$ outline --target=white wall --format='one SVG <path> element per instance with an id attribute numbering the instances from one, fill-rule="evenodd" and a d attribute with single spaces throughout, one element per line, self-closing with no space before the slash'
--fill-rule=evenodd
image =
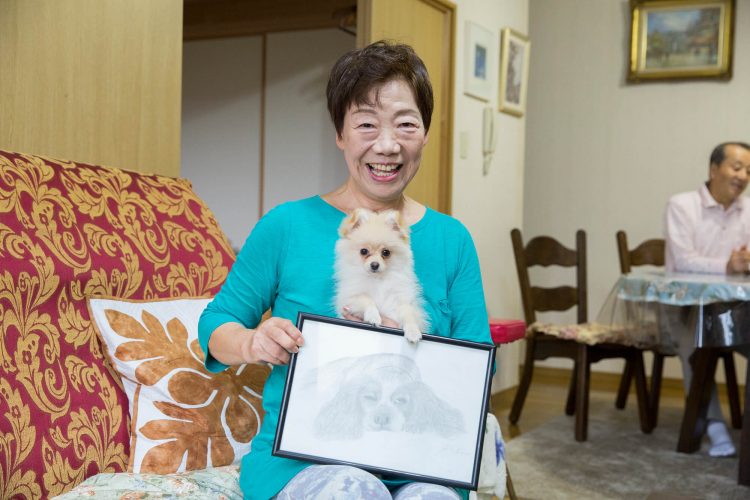
<path id="1" fill-rule="evenodd" d="M 335 131 L 327 110 L 325 91 L 329 73 L 334 62 L 347 51 L 355 48 L 355 37 L 340 30 L 317 30 L 272 34 L 268 36 L 268 56 L 266 127 L 266 165 L 264 210 L 268 210 L 282 202 L 328 192 L 342 184 L 349 175 L 342 155 L 335 143 Z"/>
<path id="2" fill-rule="evenodd" d="M 479 256 L 489 316 L 518 319 L 523 318 L 510 239 L 510 230 L 523 224 L 525 126 L 526 118 L 497 112 L 500 29 L 509 27 L 523 34 L 528 33 L 528 0 L 517 0 L 500 2 L 493 0 L 461 0 L 457 2 L 456 40 L 457 44 L 455 82 L 456 80 L 453 174 L 453 215 L 463 222 L 472 234 Z M 494 54 L 492 96 L 490 102 L 484 102 L 464 94 L 463 88 L 465 55 L 465 21 L 470 21 L 492 31 Z M 518 363 L 521 341 L 501 347 L 498 353 L 497 373 L 493 382 L 493 392 L 518 384 Z M 482 111 L 487 105 L 495 109 L 496 150 L 487 175 L 482 174 Z M 467 158 L 461 158 L 461 137 L 467 137 Z M 535 54 L 532 40 L 531 58 Z"/>
<path id="3" fill-rule="evenodd" d="M 183 80 L 182 176 L 191 180 L 198 195 L 207 203 L 234 246 L 240 248 L 261 213 L 283 202 L 329 191 L 342 184 L 348 172 L 335 142 L 335 131 L 326 112 L 325 89 L 329 68 L 341 54 L 354 47 L 354 37 L 339 30 L 315 30 L 273 34 L 267 37 L 265 116 L 265 147 L 263 205 L 261 210 L 260 168 L 261 162 L 261 95 L 263 42 L 261 36 L 187 42 L 184 49 Z"/>
<path id="4" fill-rule="evenodd" d="M 734 77 L 729 81 L 689 81 L 632 85 L 625 82 L 628 60 L 630 14 L 627 1 L 577 0 L 530 0 L 530 35 L 532 43 L 527 128 L 524 234 L 552 234 L 572 247 L 576 228 L 588 231 L 589 299 L 590 319 L 594 318 L 619 274 L 614 232 L 624 228 L 633 242 L 662 235 L 662 212 L 667 198 L 674 193 L 695 189 L 707 178 L 709 153 L 721 141 L 750 139 L 750 0 L 737 1 L 734 64 Z M 669 359 L 664 376 L 680 377 L 678 361 Z M 604 365 L 604 369 L 620 371 L 622 364 Z"/>
<path id="5" fill-rule="evenodd" d="M 183 45 L 183 94 L 181 152 L 181 176 L 191 180 L 195 191 L 209 206 L 235 248 L 241 246 L 258 217 L 259 209 L 259 192 L 257 180 L 259 175 L 260 133 L 261 51 L 261 37 L 248 37 L 188 42 Z"/>

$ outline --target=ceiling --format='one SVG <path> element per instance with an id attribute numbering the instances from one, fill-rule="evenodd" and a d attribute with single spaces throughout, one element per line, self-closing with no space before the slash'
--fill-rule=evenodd
<path id="1" fill-rule="evenodd" d="M 256 35 L 272 32 L 332 28 L 338 27 L 350 32 L 356 28 L 356 0 L 184 0 L 184 18 L 183 35 L 185 40 Z"/>

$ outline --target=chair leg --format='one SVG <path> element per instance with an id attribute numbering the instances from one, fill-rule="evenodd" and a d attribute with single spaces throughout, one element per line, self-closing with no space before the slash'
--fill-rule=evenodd
<path id="1" fill-rule="evenodd" d="M 645 372 L 643 356 L 643 351 L 636 349 L 632 357 L 632 366 L 635 381 L 639 415 L 640 426 L 643 433 L 651 433 L 654 427 L 652 419 L 652 415 L 650 407 L 650 401 Z"/>
<path id="2" fill-rule="evenodd" d="M 517 391 L 515 395 L 509 417 L 509 421 L 515 425 L 518 421 L 526 398 L 533 374 L 534 353 L 536 341 L 532 338 L 526 339 L 526 350 L 525 363 Z"/>
<path id="3" fill-rule="evenodd" d="M 571 416 L 569 415 L 574 415 L 575 411 L 576 391 L 576 380 L 578 369 L 578 362 L 576 361 L 572 372 L 569 384 L 569 388 L 565 406 L 565 414 Z"/>
<path id="4" fill-rule="evenodd" d="M 625 408 L 630 387 L 633 376 L 633 368 L 631 360 L 627 358 L 619 386 L 615 404 L 616 408 L 621 409 Z"/>
<path id="5" fill-rule="evenodd" d="M 576 410 L 575 439 L 580 442 L 587 440 L 588 409 L 589 403 L 590 370 L 589 355 L 589 350 L 588 346 L 581 343 L 578 347 L 577 359 L 576 363 L 577 367 L 576 374 Z"/>
<path id="6" fill-rule="evenodd" d="M 732 350 L 721 354 L 724 363 L 726 384 L 728 396 L 731 418 L 731 423 L 733 428 L 738 429 L 742 428 L 742 413 L 740 405 L 739 391 L 737 382 L 735 365 Z"/>
<path id="7" fill-rule="evenodd" d="M 506 493 L 510 500 L 517 500 L 517 496 L 515 491 L 506 459 Z"/>
<path id="8" fill-rule="evenodd" d="M 650 418 L 652 428 L 656 427 L 658 420 L 659 405 L 664 361 L 664 355 L 654 351 L 654 355 L 652 367 L 651 382 L 649 392 L 649 406 L 651 415 Z"/>

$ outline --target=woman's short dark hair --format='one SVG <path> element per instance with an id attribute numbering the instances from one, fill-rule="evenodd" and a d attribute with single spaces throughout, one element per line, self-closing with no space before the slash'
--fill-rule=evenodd
<path id="1" fill-rule="evenodd" d="M 716 164 L 717 166 L 721 164 L 724 160 L 726 156 L 725 151 L 725 147 L 731 145 L 735 145 L 750 151 L 750 144 L 739 142 L 734 141 L 732 142 L 725 142 L 716 146 L 712 152 L 710 158 L 710 165 Z"/>
<path id="2" fill-rule="evenodd" d="M 423 62 L 409 45 L 381 40 L 360 49 L 351 50 L 342 56 L 334 65 L 330 73 L 326 91 L 329 112 L 337 133 L 341 135 L 345 115 L 352 104 L 375 104 L 368 101 L 370 91 L 394 79 L 403 79 L 411 88 L 426 131 L 429 130 L 433 108 L 433 93 L 427 70 Z"/>

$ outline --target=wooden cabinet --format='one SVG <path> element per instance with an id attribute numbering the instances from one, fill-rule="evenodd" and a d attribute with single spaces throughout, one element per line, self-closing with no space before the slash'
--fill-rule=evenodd
<path id="1" fill-rule="evenodd" d="M 0 60 L 3 64 L 0 79 L 0 148 L 128 169 L 155 172 L 175 176 L 179 174 L 182 40 L 182 0 L 59 0 L 49 1 L 1 0 L 0 5 Z"/>

